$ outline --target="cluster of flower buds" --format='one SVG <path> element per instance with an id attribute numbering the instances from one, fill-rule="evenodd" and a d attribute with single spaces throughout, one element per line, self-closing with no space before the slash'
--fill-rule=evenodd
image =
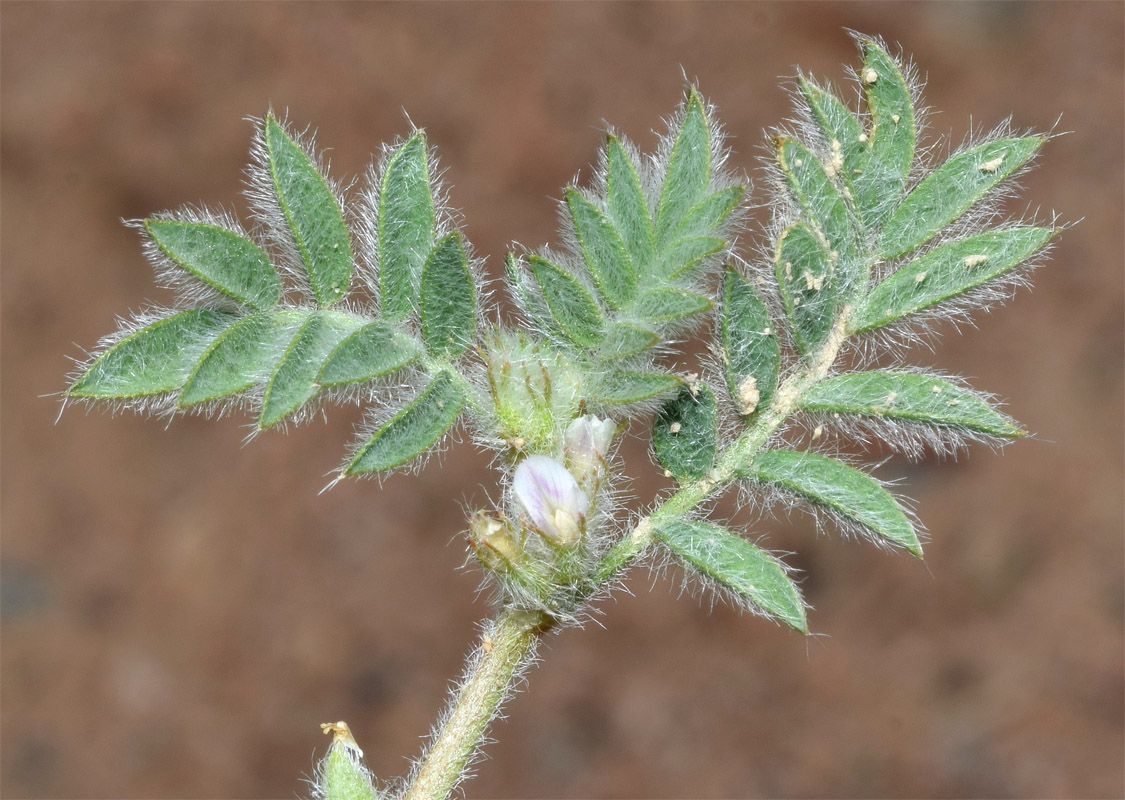
<path id="1" fill-rule="evenodd" d="M 573 367 L 561 354 L 546 350 L 525 336 L 509 332 L 499 332 L 486 344 L 487 374 L 496 418 L 495 422 L 497 433 L 508 446 L 519 452 L 549 452 L 557 447 L 560 430 L 558 420 L 570 419 L 578 410 L 579 398 L 576 389 L 580 380 Z"/>
<path id="2" fill-rule="evenodd" d="M 564 461 L 545 455 L 535 454 L 525 457 L 515 469 L 511 486 L 511 518 L 478 511 L 470 519 L 469 544 L 482 565 L 495 574 L 508 577 L 540 603 L 550 606 L 558 595 L 557 588 L 572 584 L 577 576 L 572 574 L 589 549 L 586 537 L 587 522 L 607 472 L 607 457 L 617 426 L 612 420 L 586 415 L 573 420 L 565 432 Z"/>

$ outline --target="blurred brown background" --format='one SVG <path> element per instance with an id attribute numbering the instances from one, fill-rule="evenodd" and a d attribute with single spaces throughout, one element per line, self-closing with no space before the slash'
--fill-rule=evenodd
<path id="1" fill-rule="evenodd" d="M 377 144 L 408 130 L 404 109 L 436 144 L 474 244 L 496 272 L 506 243 L 552 241 L 558 192 L 595 154 L 605 119 L 647 148 L 682 93 L 681 69 L 698 82 L 733 135 L 734 166 L 755 174 L 763 130 L 789 112 L 777 79 L 802 68 L 837 82 L 856 57 L 846 26 L 899 42 L 929 77 L 932 131 L 961 139 L 971 121 L 989 128 L 1010 112 L 1020 126 L 1073 132 L 1050 143 L 1014 209 L 1084 221 L 1063 236 L 1035 291 L 912 359 L 971 377 L 1010 401 L 1009 411 L 1041 436 L 998 455 L 980 447 L 952 462 L 891 460 L 879 474 L 902 477 L 933 537 L 926 563 L 815 533 L 807 516 L 754 525 L 775 548 L 795 551 L 820 638 L 807 639 L 678 593 L 678 582 L 638 573 L 598 624 L 552 638 L 468 790 L 470 797 L 1014 796 L 1121 797 L 1123 788 L 1123 542 L 1122 505 L 1123 7 L 1121 3 L 955 4 L 145 4 L 4 2 L 2 9 L 3 514 L 2 793 L 4 797 L 293 797 L 322 742 L 318 722 L 349 720 L 378 775 L 399 775 L 416 752 L 486 609 L 459 542 L 465 503 L 487 499 L 486 457 L 459 447 L 418 477 L 346 484 L 319 496 L 359 413 L 346 407 L 287 436 L 267 435 L 243 447 L 246 419 L 159 421 L 71 409 L 55 424 L 67 362 L 112 328 L 115 315 L 168 296 L 155 288 L 134 234 L 117 222 L 193 201 L 238 209 L 251 126 L 242 119 L 272 106 L 317 127 L 337 177 L 360 173 Z M 660 485 L 638 446 L 628 448 L 645 498 Z"/>

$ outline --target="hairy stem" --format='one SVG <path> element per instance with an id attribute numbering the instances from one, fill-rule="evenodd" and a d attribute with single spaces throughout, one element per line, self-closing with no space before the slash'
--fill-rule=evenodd
<path id="1" fill-rule="evenodd" d="M 415 770 L 402 800 L 445 800 L 457 786 L 478 749 L 490 723 L 509 694 L 511 684 L 532 655 L 539 639 L 553 624 L 550 618 L 540 613 L 508 608 L 499 611 L 495 621 L 487 627 L 469 658 L 464 681 L 443 715 L 440 728 Z"/>

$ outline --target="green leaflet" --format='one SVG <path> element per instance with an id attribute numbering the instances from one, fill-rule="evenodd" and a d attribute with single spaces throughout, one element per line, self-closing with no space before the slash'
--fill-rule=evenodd
<path id="1" fill-rule="evenodd" d="M 672 242 L 662 253 L 660 274 L 667 279 L 674 279 L 690 271 L 705 258 L 722 250 L 726 243 L 723 239 L 712 237 L 689 237 Z"/>
<path id="2" fill-rule="evenodd" d="M 782 137 L 778 139 L 778 161 L 792 191 L 808 222 L 822 234 L 825 249 L 836 253 L 838 262 L 845 268 L 851 268 L 856 260 L 855 250 L 856 244 L 844 196 L 826 171 L 826 165 L 805 145 L 793 139 Z M 835 279 L 840 290 L 846 290 L 854 276 L 844 273 Z"/>
<path id="3" fill-rule="evenodd" d="M 620 141 L 615 136 L 608 136 L 606 148 L 607 174 L 606 179 L 606 202 L 608 214 L 621 237 L 635 267 L 643 269 L 654 260 L 655 242 L 650 211 L 635 167 Z"/>
<path id="4" fill-rule="evenodd" d="M 236 318 L 233 314 L 211 309 L 194 309 L 174 314 L 149 325 L 119 341 L 98 357 L 65 393 L 73 397 L 128 399 L 164 393 L 179 389 L 190 374 L 192 367 L 207 347 Z"/>
<path id="5" fill-rule="evenodd" d="M 804 77 L 799 77 L 798 86 L 822 132 L 826 143 L 831 147 L 831 141 L 839 141 L 846 154 L 849 147 L 858 152 L 865 149 L 858 146 L 863 144 L 859 137 L 864 132 L 857 118 L 835 94 Z"/>
<path id="6" fill-rule="evenodd" d="M 919 258 L 901 267 L 877 285 L 859 307 L 850 323 L 856 332 L 873 329 L 956 296 L 998 277 L 1031 257 L 1049 242 L 1055 233 L 1055 229 L 1038 227 L 1014 227 L 991 231 L 940 245 Z"/>
<path id="7" fill-rule="evenodd" d="M 870 225 L 876 225 L 893 210 L 903 192 L 914 156 L 916 133 L 912 96 L 905 80 L 895 61 L 873 41 L 863 41 L 864 63 L 860 72 L 871 123 L 868 133 L 869 156 L 862 172 L 855 177 L 854 184 L 858 196 L 860 216 Z"/>
<path id="8" fill-rule="evenodd" d="M 567 204 L 584 259 L 602 296 L 611 307 L 618 309 L 625 307 L 633 298 L 637 289 L 637 279 L 633 264 L 617 231 L 603 213 L 576 190 L 568 188 L 565 194 Z"/>
<path id="9" fill-rule="evenodd" d="M 380 320 L 364 325 L 342 341 L 327 357 L 316 380 L 321 386 L 335 386 L 363 382 L 389 374 L 406 366 L 418 356 L 419 351 L 416 345 L 389 325 Z"/>
<path id="10" fill-rule="evenodd" d="M 834 175 L 840 177 L 852 193 L 853 208 L 860 212 L 860 216 L 878 203 L 878 198 L 857 195 L 857 184 L 866 170 L 868 159 L 868 137 L 857 118 L 836 95 L 802 76 L 798 81 L 798 85 L 823 135 L 829 154 L 829 158 L 834 160 Z"/>
<path id="11" fill-rule="evenodd" d="M 623 358 L 640 352 L 659 342 L 659 337 L 654 333 L 646 328 L 639 325 L 627 322 L 615 322 L 608 327 L 605 338 L 598 350 L 597 355 L 602 360 L 613 360 Z"/>
<path id="12" fill-rule="evenodd" d="M 807 622 L 805 609 L 797 589 L 780 562 L 766 551 L 723 528 L 711 523 L 679 518 L 659 523 L 655 529 L 655 537 L 685 563 L 716 584 L 768 616 L 775 617 L 800 632 L 807 633 Z"/>
<path id="13" fill-rule="evenodd" d="M 600 376 L 591 388 L 590 399 L 608 405 L 631 403 L 649 399 L 658 396 L 679 386 L 683 382 L 679 377 L 665 373 L 645 372 L 625 370 L 615 370 Z"/>
<path id="14" fill-rule="evenodd" d="M 212 224 L 161 219 L 146 219 L 143 223 L 145 229 L 159 249 L 172 261 L 210 287 L 255 310 L 265 310 L 276 305 L 281 296 L 281 282 L 268 257 L 257 245 L 235 232 Z"/>
<path id="15" fill-rule="evenodd" d="M 239 393 L 265 382 L 301 325 L 313 312 L 302 310 L 280 310 L 254 314 L 241 319 L 218 336 L 198 360 L 186 382 L 178 400 L 178 406 L 185 407 Z"/>
<path id="16" fill-rule="evenodd" d="M 465 403 L 464 393 L 447 372 L 441 372 L 406 406 L 375 431 L 358 450 L 342 471 L 345 476 L 390 469 L 407 463 L 433 445 L 455 422 Z"/>
<path id="17" fill-rule="evenodd" d="M 876 537 L 906 549 L 921 558 L 921 546 L 913 526 L 891 494 L 870 476 L 846 464 L 816 453 L 782 450 L 770 450 L 757 453 L 743 475 L 752 479 L 772 484 L 797 494 L 813 504 L 825 507 L 871 531 Z"/>
<path id="18" fill-rule="evenodd" d="M 989 141 L 955 154 L 920 182 L 906 197 L 886 222 L 876 247 L 884 259 L 896 258 L 923 244 L 967 210 L 993 188 L 1026 163 L 1043 145 L 1045 138 L 1032 136 Z"/>
<path id="19" fill-rule="evenodd" d="M 290 138 L 275 118 L 267 116 L 264 127 L 264 142 L 275 193 L 307 272 L 310 287 L 319 306 L 327 307 L 339 300 L 348 289 L 351 280 L 352 258 L 349 235 L 340 207 L 327 182 L 309 156 Z"/>
<path id="20" fill-rule="evenodd" d="M 736 185 L 715 192 L 705 197 L 691 208 L 667 238 L 671 241 L 687 236 L 711 234 L 726 221 L 745 194 L 745 187 Z"/>
<path id="21" fill-rule="evenodd" d="M 735 405 L 743 416 L 748 417 L 769 405 L 777 385 L 780 361 L 780 348 L 776 333 L 772 329 L 770 316 L 764 303 L 752 284 L 733 268 L 728 268 L 724 280 L 720 327 L 723 360 L 728 388 Z"/>
<path id="22" fill-rule="evenodd" d="M 835 272 L 831 254 L 825 249 L 818 234 L 804 222 L 799 222 L 781 233 L 778 238 L 775 259 L 775 270 L 781 294 L 798 349 L 803 354 L 812 353 L 824 343 L 836 322 L 838 312 L 839 288 L 834 278 Z"/>
<path id="23" fill-rule="evenodd" d="M 686 214 L 703 196 L 709 184 L 711 172 L 711 139 L 709 126 L 702 99 L 694 88 L 688 92 L 682 125 L 674 141 L 658 205 L 654 229 L 658 247 L 671 240 L 671 234 Z"/>
<path id="24" fill-rule="evenodd" d="M 676 320 L 704 312 L 711 308 L 713 302 L 708 298 L 694 292 L 670 287 L 653 289 L 642 294 L 634 304 L 633 311 L 640 318 L 656 322 Z"/>
<path id="25" fill-rule="evenodd" d="M 686 385 L 674 396 L 666 401 L 653 423 L 652 443 L 658 462 L 680 482 L 703 478 L 713 466 L 717 447 L 717 412 L 714 394 L 708 386 L 699 382 L 693 392 L 691 387 Z"/>
<path id="26" fill-rule="evenodd" d="M 430 353 L 446 357 L 454 357 L 462 354 L 474 343 L 476 335 L 476 303 L 474 279 L 469 267 L 460 232 L 451 232 L 437 242 L 424 265 L 421 280 L 420 313 L 423 338 Z"/>
<path id="27" fill-rule="evenodd" d="M 600 310 L 587 289 L 571 274 L 559 266 L 539 256 L 531 255 L 528 259 L 529 266 L 542 292 L 545 301 L 557 325 L 573 342 L 591 348 L 597 347 L 602 340 L 604 321 Z"/>
<path id="28" fill-rule="evenodd" d="M 424 263 L 433 246 L 435 219 L 434 201 L 431 190 L 426 142 L 423 131 L 418 131 L 395 151 L 385 166 L 379 186 L 377 239 L 378 243 L 380 300 L 383 316 L 388 319 L 400 319 L 409 315 L 418 301 L 420 277 Z"/>
<path id="29" fill-rule="evenodd" d="M 1012 419 L 994 409 L 983 399 L 944 380 L 914 373 L 869 371 L 831 377 L 812 387 L 804 396 L 801 405 L 805 410 L 872 416 L 922 424 L 953 427 L 999 437 L 1017 437 L 1026 434 Z"/>
<path id="30" fill-rule="evenodd" d="M 319 311 L 311 314 L 299 329 L 275 367 L 265 388 L 259 420 L 259 428 L 264 429 L 274 425 L 312 399 L 319 390 L 316 378 L 327 358 L 343 339 L 360 327 L 362 320 L 350 315 L 328 311 Z"/>
<path id="31" fill-rule="evenodd" d="M 505 254 L 504 267 L 505 277 L 513 295 L 519 304 L 527 313 L 531 314 L 536 305 L 533 299 L 532 293 L 529 289 L 527 276 L 521 268 L 520 263 L 515 254 L 510 251 Z"/>

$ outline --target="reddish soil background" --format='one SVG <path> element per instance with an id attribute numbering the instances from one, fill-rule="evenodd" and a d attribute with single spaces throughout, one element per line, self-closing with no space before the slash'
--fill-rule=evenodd
<path id="1" fill-rule="evenodd" d="M 243 447 L 246 419 L 157 421 L 71 409 L 55 422 L 68 361 L 113 327 L 115 315 L 168 297 L 154 286 L 134 233 L 117 222 L 195 201 L 237 208 L 251 125 L 270 105 L 317 127 L 337 177 L 360 173 L 376 145 L 408 130 L 404 109 L 437 146 L 473 243 L 496 273 L 507 242 L 551 242 L 559 190 L 594 157 L 606 119 L 646 147 L 682 93 L 682 68 L 714 102 L 733 137 L 734 166 L 755 174 L 765 129 L 789 112 L 776 78 L 803 69 L 837 81 L 857 57 L 844 27 L 899 41 L 929 77 L 932 131 L 961 140 L 971 122 L 989 128 L 1010 112 L 1021 126 L 1074 132 L 1050 142 L 1014 209 L 1083 222 L 1063 235 L 1035 290 L 912 360 L 969 376 L 1010 401 L 1009 411 L 1040 435 L 997 454 L 980 447 L 954 461 L 890 459 L 879 474 L 900 478 L 933 536 L 925 564 L 816 532 L 804 515 L 752 526 L 803 570 L 815 639 L 680 594 L 678 581 L 638 572 L 597 623 L 551 638 L 467 791 L 471 797 L 1119 797 L 1123 795 L 1123 531 L 1122 506 L 1123 6 L 1119 3 L 959 4 L 137 4 L 4 3 L 2 7 L 2 415 L 3 591 L 1 795 L 11 798 L 294 797 L 322 742 L 318 722 L 349 720 L 378 775 L 400 774 L 418 747 L 487 609 L 459 541 L 465 505 L 487 500 L 487 458 L 459 447 L 417 477 L 345 484 L 319 495 L 360 414 L 348 407 L 286 436 L 266 435 Z M 662 487 L 638 443 L 627 448 L 642 499 Z"/>

